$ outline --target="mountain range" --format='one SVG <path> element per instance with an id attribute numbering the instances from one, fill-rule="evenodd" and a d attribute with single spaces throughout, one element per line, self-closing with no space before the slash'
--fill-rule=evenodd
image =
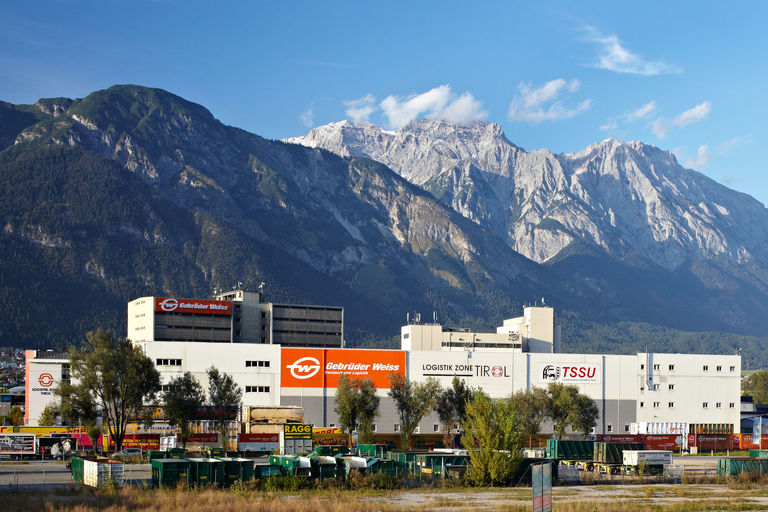
<path id="1" fill-rule="evenodd" d="M 762 334 L 768 326 L 767 213 L 760 203 L 679 166 L 671 154 L 638 142 L 604 141 L 576 154 L 556 155 L 546 150 L 527 152 L 508 141 L 497 124 L 455 125 L 439 121 L 415 121 L 393 133 L 369 124 L 342 122 L 318 128 L 305 137 L 276 142 L 221 123 L 205 108 L 162 90 L 124 84 L 95 92 L 82 99 L 46 98 L 31 105 L 0 104 L 0 307 L 0 345 L 42 347 L 78 343 L 84 332 L 100 325 L 125 332 L 125 301 L 145 294 L 201 298 L 242 281 L 247 288 L 266 281 L 267 301 L 342 305 L 345 309 L 345 336 L 350 345 L 390 346 L 408 312 L 433 313 L 441 323 L 488 329 L 542 298 L 555 307 L 564 328 L 564 348 L 634 350 L 642 343 L 682 350 L 730 351 L 741 345 L 759 362 Z"/>

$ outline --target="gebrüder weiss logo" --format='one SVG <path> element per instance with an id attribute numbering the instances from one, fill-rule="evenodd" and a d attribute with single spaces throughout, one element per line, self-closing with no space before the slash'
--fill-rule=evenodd
<path id="1" fill-rule="evenodd" d="M 307 379 L 312 377 L 318 373 L 321 367 L 319 361 L 313 357 L 304 357 L 297 360 L 292 364 L 285 366 L 289 369 L 292 376 L 297 379 Z"/>
<path id="2" fill-rule="evenodd" d="M 165 312 L 169 312 L 173 311 L 177 309 L 179 305 L 178 300 L 173 298 L 167 298 L 159 304 L 160 308 Z"/>
<path id="3" fill-rule="evenodd" d="M 39 375 L 38 380 L 39 384 L 44 387 L 50 387 L 53 383 L 54 379 L 52 375 L 49 373 L 43 373 Z"/>

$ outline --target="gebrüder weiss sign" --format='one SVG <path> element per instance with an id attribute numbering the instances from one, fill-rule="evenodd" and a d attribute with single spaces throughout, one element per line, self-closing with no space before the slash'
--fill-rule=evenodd
<path id="1" fill-rule="evenodd" d="M 342 375 L 346 375 L 351 379 L 371 379 L 376 388 L 389 388 L 389 374 L 394 373 L 405 375 L 405 353 L 397 350 L 314 349 L 285 348 L 281 349 L 281 387 L 324 387 L 333 388 L 337 386 L 338 380 Z"/>
<path id="2" fill-rule="evenodd" d="M 227 301 L 218 301 L 194 299 L 184 299 L 160 297 L 155 297 L 155 311 L 170 313 L 175 312 L 182 313 L 205 314 L 231 315 L 231 302 Z"/>
<path id="3" fill-rule="evenodd" d="M 583 383 L 600 383 L 600 369 L 598 365 L 586 363 L 550 363 L 548 364 L 540 364 L 538 370 L 538 382 Z"/>

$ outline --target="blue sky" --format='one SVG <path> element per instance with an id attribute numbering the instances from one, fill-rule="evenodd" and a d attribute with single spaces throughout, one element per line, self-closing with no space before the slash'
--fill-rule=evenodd
<path id="1" fill-rule="evenodd" d="M 6 1 L 0 13 L 0 99 L 14 103 L 32 103 L 41 97 L 79 97 L 120 82 L 163 88 L 207 107 L 221 121 L 273 139 L 304 134 L 312 127 L 347 118 L 365 119 L 391 129 L 415 117 L 433 117 L 459 121 L 478 119 L 499 123 L 511 141 L 528 150 L 546 147 L 556 152 L 574 152 L 608 137 L 641 141 L 674 151 L 682 164 L 768 203 L 768 179 L 764 155 L 768 109 L 768 38 L 765 23 L 768 6 L 765 2 L 397 2 L 324 2 L 66 1 Z"/>

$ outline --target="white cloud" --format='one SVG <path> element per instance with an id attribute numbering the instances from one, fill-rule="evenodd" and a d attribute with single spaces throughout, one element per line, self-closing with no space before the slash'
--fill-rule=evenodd
<path id="1" fill-rule="evenodd" d="M 580 82 L 576 80 L 567 81 L 560 78 L 548 82 L 539 88 L 535 88 L 529 83 L 521 83 L 517 86 L 520 92 L 510 104 L 508 115 L 511 120 L 529 121 L 537 123 L 545 121 L 571 118 L 589 108 L 591 101 L 587 99 L 572 107 L 566 107 L 562 101 L 567 98 L 569 93 L 575 93 L 580 87 Z"/>
<path id="2" fill-rule="evenodd" d="M 670 120 L 660 117 L 652 122 L 652 130 L 657 137 L 664 138 L 672 127 L 683 127 L 700 121 L 707 117 L 711 110 L 711 102 L 705 101 L 683 112 L 674 118 Z"/>
<path id="3" fill-rule="evenodd" d="M 374 104 L 376 99 L 372 94 L 368 94 L 363 97 L 355 100 L 343 101 L 344 105 L 348 107 L 345 112 L 350 119 L 356 122 L 365 121 L 369 121 L 371 114 L 376 110 L 376 106 Z"/>
<path id="4" fill-rule="evenodd" d="M 674 126 L 681 127 L 695 123 L 707 117 L 711 109 L 711 102 L 705 101 L 682 113 L 673 119 L 670 123 Z"/>
<path id="5" fill-rule="evenodd" d="M 391 95 L 385 98 L 379 105 L 388 120 L 388 124 L 393 128 L 399 128 L 414 119 L 424 116 L 431 119 L 444 119 L 452 122 L 461 123 L 483 119 L 489 114 L 482 110 L 482 103 L 475 99 L 470 93 L 466 92 L 457 98 L 451 89 L 450 85 L 446 84 L 432 89 L 426 92 L 404 98 Z"/>
<path id="6" fill-rule="evenodd" d="M 731 139 L 723 143 L 718 146 L 718 152 L 723 155 L 727 155 L 729 153 L 734 149 L 743 145 L 753 143 L 753 138 L 751 134 L 746 136 L 738 136 Z"/>
<path id="7" fill-rule="evenodd" d="M 681 69 L 677 66 L 666 63 L 660 60 L 649 60 L 641 55 L 633 52 L 623 46 L 617 35 L 604 35 L 593 27 L 584 27 L 587 36 L 587 40 L 600 46 L 600 53 L 597 61 L 593 66 L 598 68 L 621 73 L 639 74 L 649 76 L 680 73 Z"/>
<path id="8" fill-rule="evenodd" d="M 313 126 L 313 104 L 307 110 L 301 113 L 299 118 L 301 122 L 305 127 L 310 128 Z"/>
<path id="9" fill-rule="evenodd" d="M 627 121 L 634 121 L 647 118 L 656 108 L 656 102 L 653 100 L 634 111 L 626 115 Z"/>
<path id="10" fill-rule="evenodd" d="M 605 131 L 612 131 L 617 129 L 618 125 L 616 121 L 609 121 L 604 124 L 600 126 L 600 130 Z"/>
<path id="11" fill-rule="evenodd" d="M 709 150 L 707 145 L 702 145 L 698 148 L 696 157 L 686 160 L 684 164 L 685 168 L 699 169 L 703 168 L 708 162 L 711 159 L 712 155 Z"/>

